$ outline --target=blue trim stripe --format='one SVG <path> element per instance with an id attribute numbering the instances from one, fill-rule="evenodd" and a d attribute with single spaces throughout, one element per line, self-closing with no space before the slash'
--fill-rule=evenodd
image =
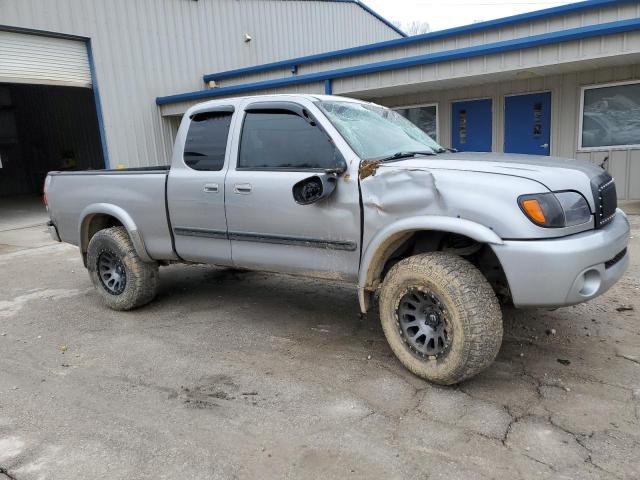
<path id="1" fill-rule="evenodd" d="M 531 48 L 557 43 L 640 30 L 640 18 L 618 21 L 521 38 L 439 52 L 396 59 L 302 75 L 198 91 L 194 92 L 161 97 L 155 99 L 158 105 L 182 101 L 221 97 L 229 95 L 279 87 L 325 81 L 340 78 L 425 65 L 506 52 L 522 49 Z"/>
<path id="2" fill-rule="evenodd" d="M 291 67 L 323 60 L 338 58 L 422 42 L 447 38 L 459 35 L 468 34 L 493 28 L 503 27 L 523 22 L 531 21 L 553 16 L 572 13 L 595 8 L 601 8 L 628 3 L 632 3 L 638 0 L 588 0 L 582 2 L 574 3 L 478 23 L 399 39 L 395 39 L 371 44 L 279 61 L 204 75 L 203 79 L 205 83 L 244 75 Z"/>
<path id="3" fill-rule="evenodd" d="M 332 80 L 330 79 L 326 79 L 325 82 L 325 94 L 330 95 L 332 94 Z"/>
<path id="4" fill-rule="evenodd" d="M 87 38 L 86 45 L 92 83 L 92 88 L 94 96 L 100 138 L 105 169 L 110 169 L 108 149 L 106 135 L 104 125 L 100 96 L 98 86 L 92 47 L 91 40 Z"/>

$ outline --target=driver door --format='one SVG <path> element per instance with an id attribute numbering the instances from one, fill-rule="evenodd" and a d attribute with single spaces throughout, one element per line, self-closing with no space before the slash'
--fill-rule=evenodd
<path id="1" fill-rule="evenodd" d="M 357 278 L 360 249 L 360 224 L 358 181 L 343 175 L 338 178 L 336 190 L 329 197 L 309 205 L 299 205 L 293 198 L 292 187 L 301 180 L 336 167 L 340 155 L 333 142 L 307 108 L 292 102 L 256 102 L 247 106 L 243 114 L 241 132 L 237 142 L 235 166 L 228 171 L 225 183 L 227 221 L 233 262 L 237 267 L 351 281 Z"/>

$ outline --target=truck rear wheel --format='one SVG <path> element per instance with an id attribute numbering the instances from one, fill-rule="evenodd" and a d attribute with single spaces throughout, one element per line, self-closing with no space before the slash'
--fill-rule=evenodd
<path id="1" fill-rule="evenodd" d="M 417 375 L 431 382 L 446 385 L 458 383 L 475 375 L 492 363 L 501 347 L 503 329 L 501 309 L 492 288 L 479 270 L 469 262 L 456 255 L 440 252 L 434 252 L 410 257 L 398 262 L 388 273 L 382 285 L 379 302 L 381 322 L 387 340 L 394 353 L 404 366 Z"/>
<path id="2" fill-rule="evenodd" d="M 159 275 L 157 263 L 142 262 L 135 250 L 125 227 L 114 227 L 99 231 L 91 239 L 88 246 L 87 259 L 87 266 L 91 280 L 107 306 L 115 310 L 130 310 L 149 303 L 156 296 Z"/>

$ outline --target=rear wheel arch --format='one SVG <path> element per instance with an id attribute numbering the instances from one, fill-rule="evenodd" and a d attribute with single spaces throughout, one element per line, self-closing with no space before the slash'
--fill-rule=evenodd
<path id="1" fill-rule="evenodd" d="M 136 225 L 129 215 L 121 208 L 113 205 L 105 204 L 99 204 L 95 205 L 91 205 L 85 209 L 81 215 L 81 219 L 79 227 L 80 242 L 79 243 L 81 252 L 85 266 L 87 261 L 87 249 L 92 237 L 98 232 L 108 228 L 121 226 L 125 228 L 139 257 L 144 261 L 149 262 L 153 261 L 146 249 L 144 242 Z"/>
<path id="2" fill-rule="evenodd" d="M 475 242 L 478 251 L 483 250 L 499 268 L 497 276 L 505 276 L 502 267 L 491 247 L 492 244 L 503 244 L 502 239 L 490 229 L 484 226 L 468 220 L 446 217 L 433 217 L 406 218 L 378 232 L 369 244 L 363 255 L 359 273 L 358 294 L 361 310 L 363 314 L 367 312 L 371 303 L 372 296 L 382 282 L 386 273 L 394 264 L 403 259 L 417 254 L 443 250 L 444 245 L 450 240 Z M 482 272 L 486 277 L 488 272 L 479 267 Z"/>

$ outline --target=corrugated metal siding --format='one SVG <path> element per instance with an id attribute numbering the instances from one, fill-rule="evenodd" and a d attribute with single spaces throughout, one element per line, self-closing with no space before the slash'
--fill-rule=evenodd
<path id="1" fill-rule="evenodd" d="M 104 122 L 111 164 L 122 163 L 128 166 L 156 165 L 169 163 L 172 148 L 170 124 L 160 118 L 155 101 L 156 96 L 202 89 L 202 74 L 291 57 L 397 38 L 398 34 L 356 5 L 349 3 L 295 0 L 113 0 L 12 0 L 0 2 L 0 23 L 11 26 L 90 37 L 101 98 Z M 250 34 L 254 40 L 248 43 L 244 42 L 244 33 Z"/>
<path id="2" fill-rule="evenodd" d="M 555 16 L 550 18 L 526 22 L 506 27 L 494 28 L 481 32 L 460 35 L 444 39 L 439 39 L 345 57 L 300 65 L 298 71 L 299 75 L 343 67 L 359 65 L 381 61 L 437 52 L 507 40 L 545 33 L 561 31 L 572 28 L 640 17 L 640 1 L 602 8 L 597 8 L 581 12 Z M 292 74 L 285 69 L 275 71 L 243 76 L 224 80 L 221 85 L 232 85 L 276 78 L 288 77 Z M 564 57 L 572 54 L 572 50 L 563 53 Z"/>
<path id="3" fill-rule="evenodd" d="M 493 149 L 497 152 L 503 151 L 504 137 L 504 97 L 509 95 L 545 91 L 550 91 L 552 96 L 551 140 L 551 154 L 560 156 L 587 160 L 599 165 L 608 157 L 607 168 L 616 179 L 619 199 L 640 200 L 640 149 L 622 147 L 594 150 L 580 150 L 578 146 L 581 86 L 600 84 L 622 81 L 640 80 L 640 63 L 615 67 L 602 68 L 556 75 L 540 76 L 524 80 L 514 80 L 498 82 L 484 82 L 464 87 L 432 90 L 417 93 L 375 98 L 376 102 L 392 107 L 436 103 L 438 107 L 438 114 L 440 141 L 444 146 L 451 146 L 451 103 L 457 100 L 483 98 L 491 98 L 493 102 Z"/>
<path id="4" fill-rule="evenodd" d="M 367 90 L 386 89 L 404 89 L 409 84 L 421 84 L 458 79 L 471 83 L 477 81 L 471 77 L 485 75 L 503 75 L 507 72 L 526 71 L 549 73 L 561 72 L 570 65 L 582 62 L 593 67 L 599 59 L 636 55 L 640 52 L 640 31 L 597 37 L 590 39 L 554 44 L 536 48 L 522 49 L 504 53 L 451 61 L 352 77 L 333 80 L 333 91 L 338 94 L 348 94 Z M 584 69 L 589 67 L 577 67 L 573 69 Z M 428 88 L 427 84 L 422 87 Z"/>
<path id="5" fill-rule="evenodd" d="M 0 82 L 17 83 L 30 83 L 75 86 L 86 87 L 91 86 L 91 76 L 88 61 L 86 46 L 84 42 L 58 38 L 51 38 L 12 32 L 0 31 Z"/>
<path id="6" fill-rule="evenodd" d="M 617 63 L 629 63 L 640 56 L 640 31 L 634 31 L 560 43 L 556 43 L 540 47 L 522 49 L 496 54 L 385 71 L 342 78 L 332 79 L 332 92 L 337 95 L 354 95 L 363 98 L 375 98 L 392 95 L 394 91 L 398 92 L 440 89 L 455 86 L 473 85 L 488 79 L 495 81 L 508 78 L 512 79 L 521 74 L 539 76 L 592 68 L 600 63 L 608 69 L 612 64 L 612 58 L 618 58 Z M 297 88 L 291 86 L 274 89 L 277 93 L 301 92 L 310 93 L 324 93 L 324 84 L 300 84 Z M 163 115 L 174 115 L 203 99 L 177 104 L 163 105 L 161 109 Z"/>

